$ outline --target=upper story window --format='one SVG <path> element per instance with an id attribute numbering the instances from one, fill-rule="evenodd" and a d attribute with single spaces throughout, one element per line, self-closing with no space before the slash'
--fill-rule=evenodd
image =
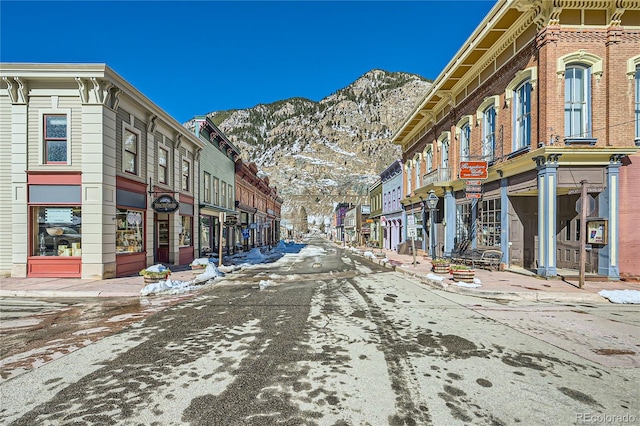
<path id="1" fill-rule="evenodd" d="M 219 183 L 219 179 L 214 177 L 213 182 L 213 204 L 216 205 L 220 205 Z"/>
<path id="2" fill-rule="evenodd" d="M 233 193 L 233 188 L 231 184 L 229 184 L 228 187 L 227 194 L 228 200 L 228 204 L 227 204 L 229 208 L 234 208 Z"/>
<path id="3" fill-rule="evenodd" d="M 407 184 L 407 193 L 411 193 L 412 189 L 412 174 L 411 164 L 407 164 L 406 168 Z"/>
<path id="4" fill-rule="evenodd" d="M 420 187 L 421 183 L 420 175 L 420 171 L 421 167 L 420 168 L 421 159 L 419 154 L 417 154 L 414 160 L 415 170 L 415 187 L 416 189 Z"/>
<path id="5" fill-rule="evenodd" d="M 221 182 L 221 187 L 220 185 L 221 193 L 220 199 L 221 203 L 221 207 L 227 207 L 226 203 L 227 201 L 226 191 L 227 187 L 226 182 L 222 181 Z"/>
<path id="6" fill-rule="evenodd" d="M 396 201 L 396 189 L 392 190 L 391 200 L 391 204 L 390 208 L 394 210 L 397 208 Z"/>
<path id="7" fill-rule="evenodd" d="M 168 184 L 168 151 L 162 148 L 158 148 L 158 181 L 163 184 Z"/>
<path id="8" fill-rule="evenodd" d="M 567 67 L 565 71 L 565 137 L 570 138 L 591 138 L 591 113 L 590 108 L 591 104 L 590 81 L 591 80 L 589 68 L 581 65 Z"/>
<path id="9" fill-rule="evenodd" d="M 206 204 L 211 202 L 211 176 L 208 172 L 204 172 L 203 193 L 203 200 Z"/>
<path id="10" fill-rule="evenodd" d="M 67 122 L 68 118 L 66 114 L 47 114 L 43 116 L 44 122 L 44 163 L 49 164 L 67 164 L 68 160 L 68 140 L 67 133 L 68 129 Z"/>
<path id="11" fill-rule="evenodd" d="M 581 50 L 560 57 L 557 61 L 557 74 L 560 78 L 564 77 L 564 110 L 565 132 L 565 143 L 569 143 L 573 139 L 592 139 L 591 104 L 591 80 L 593 75 L 597 81 L 601 78 L 603 71 L 602 58 Z M 591 144 L 596 144 L 594 139 Z"/>
<path id="12" fill-rule="evenodd" d="M 532 86 L 530 80 L 525 80 L 514 92 L 514 147 L 514 151 L 531 145 L 531 96 Z"/>
<path id="13" fill-rule="evenodd" d="M 471 128 L 468 123 L 461 128 L 460 139 L 460 152 L 461 160 L 466 161 L 470 159 L 470 136 Z"/>
<path id="14" fill-rule="evenodd" d="M 446 169 L 449 167 L 449 140 L 447 139 L 442 142 L 441 149 L 441 168 Z"/>
<path id="15" fill-rule="evenodd" d="M 123 171 L 136 175 L 138 174 L 138 163 L 139 139 L 138 134 L 131 131 L 125 128 L 124 132 L 123 155 Z"/>
<path id="16" fill-rule="evenodd" d="M 426 151 L 425 156 L 425 161 L 426 173 L 430 173 L 433 169 L 433 156 L 432 149 L 430 148 Z"/>
<path id="17" fill-rule="evenodd" d="M 476 112 L 477 116 L 477 122 L 481 127 L 481 154 L 484 161 L 490 162 L 495 159 L 496 139 L 496 123 L 499 107 L 499 101 L 500 97 L 497 94 L 486 98 L 481 104 Z"/>
<path id="18" fill-rule="evenodd" d="M 183 158 L 182 163 L 182 169 L 181 174 L 182 178 L 181 183 L 181 189 L 184 191 L 189 191 L 190 189 L 191 169 L 191 165 L 189 161 Z"/>
<path id="19" fill-rule="evenodd" d="M 482 132 L 482 159 L 489 162 L 494 161 L 495 147 L 496 116 L 496 111 L 495 106 L 492 105 L 483 111 Z"/>

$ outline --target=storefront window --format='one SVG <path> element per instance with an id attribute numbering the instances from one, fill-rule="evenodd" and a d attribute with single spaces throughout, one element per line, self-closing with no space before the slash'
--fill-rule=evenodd
<path id="1" fill-rule="evenodd" d="M 200 227 L 201 249 L 201 256 L 206 256 L 212 253 L 213 249 L 212 241 L 211 228 L 211 216 L 200 216 Z"/>
<path id="2" fill-rule="evenodd" d="M 117 209 L 116 217 L 117 221 L 116 242 L 116 254 L 131 253 L 139 253 L 144 251 L 143 237 L 144 221 L 144 216 L 142 211 L 135 210 Z"/>
<path id="3" fill-rule="evenodd" d="M 32 255 L 37 256 L 81 256 L 81 206 L 39 206 L 32 208 L 32 217 L 34 222 L 32 229 L 33 244 Z"/>
<path id="4" fill-rule="evenodd" d="M 181 216 L 181 228 L 179 236 L 180 246 L 191 246 L 192 244 L 191 236 L 192 236 L 192 216 Z"/>
<path id="5" fill-rule="evenodd" d="M 481 207 L 482 209 L 479 215 L 478 245 L 483 246 L 500 246 L 501 242 L 501 208 L 500 199 L 482 200 Z"/>

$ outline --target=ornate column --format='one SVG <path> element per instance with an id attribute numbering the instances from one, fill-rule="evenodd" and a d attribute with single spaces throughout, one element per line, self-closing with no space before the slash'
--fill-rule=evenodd
<path id="1" fill-rule="evenodd" d="M 556 237 L 557 195 L 556 191 L 557 179 L 558 160 L 561 154 L 551 154 L 546 157 L 540 156 L 532 158 L 537 163 L 538 179 L 538 265 L 537 274 L 543 277 L 553 277 L 557 275 L 556 262 Z"/>
<path id="2" fill-rule="evenodd" d="M 607 244 L 600 248 L 598 258 L 598 274 L 606 276 L 610 279 L 619 279 L 619 256 L 618 249 L 619 237 L 618 230 L 619 226 L 618 222 L 619 210 L 619 170 L 621 165 L 622 155 L 611 155 L 609 164 L 606 168 L 606 185 L 605 190 L 599 195 L 599 216 L 608 220 L 607 239 Z"/>

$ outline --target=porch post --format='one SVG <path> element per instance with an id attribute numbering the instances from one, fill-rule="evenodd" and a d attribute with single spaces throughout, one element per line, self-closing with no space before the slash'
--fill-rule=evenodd
<path id="1" fill-rule="evenodd" d="M 444 255 L 450 255 L 453 250 L 455 244 L 456 224 L 456 206 L 455 199 L 452 187 L 446 187 L 444 193 L 444 215 L 445 219 L 444 236 L 445 240 L 444 251 Z"/>
<path id="2" fill-rule="evenodd" d="M 606 187 L 599 197 L 599 216 L 608 220 L 607 239 L 607 244 L 600 248 L 598 258 L 598 274 L 606 276 L 610 279 L 617 280 L 620 278 L 619 272 L 618 255 L 618 245 L 619 241 L 618 228 L 619 204 L 619 169 L 621 165 L 622 156 L 616 155 L 611 155 L 609 164 L 606 168 Z"/>
<path id="3" fill-rule="evenodd" d="M 501 178 L 500 183 L 500 193 L 501 215 L 500 221 L 501 225 L 500 240 L 501 250 L 503 254 L 501 261 L 502 262 L 508 265 L 510 257 L 509 226 L 509 210 L 510 210 L 508 194 L 508 178 Z"/>
<path id="4" fill-rule="evenodd" d="M 556 237 L 557 195 L 556 191 L 557 179 L 558 160 L 561 154 L 551 154 L 546 157 L 540 156 L 533 158 L 537 165 L 538 177 L 538 264 L 537 274 L 543 277 L 553 277 L 557 275 L 556 262 Z"/>

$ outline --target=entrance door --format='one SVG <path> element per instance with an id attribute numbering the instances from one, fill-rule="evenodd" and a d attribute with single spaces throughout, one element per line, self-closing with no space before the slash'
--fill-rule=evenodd
<path id="1" fill-rule="evenodd" d="M 157 220 L 157 249 L 156 258 L 158 263 L 169 263 L 169 249 L 170 245 L 169 232 L 169 220 Z"/>

